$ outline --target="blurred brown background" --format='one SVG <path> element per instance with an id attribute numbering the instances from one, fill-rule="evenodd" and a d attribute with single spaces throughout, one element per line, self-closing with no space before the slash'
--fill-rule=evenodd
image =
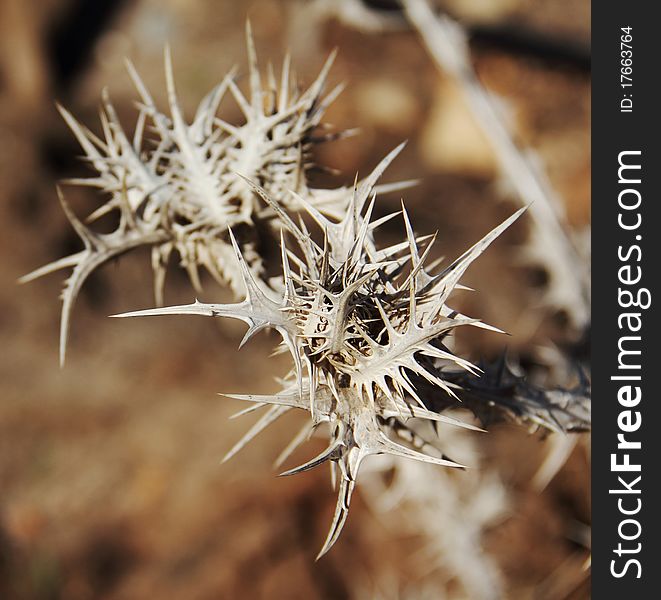
<path id="1" fill-rule="evenodd" d="M 452 258 L 512 212 L 493 156 L 456 86 L 437 70 L 415 34 L 388 2 L 372 2 L 387 24 L 385 31 L 371 31 L 334 13 L 332 2 L 285 0 L 140 0 L 123 2 L 72 0 L 1 0 L 0 5 L 0 342 L 2 346 L 0 417 L 0 599 L 165 598 L 374 598 L 378 581 L 384 598 L 417 598 L 416 589 L 432 590 L 430 597 L 464 597 L 415 558 L 422 541 L 392 529 L 399 510 L 374 515 L 358 493 L 342 538 L 327 557 L 315 564 L 335 502 L 325 469 L 277 480 L 270 464 L 297 429 L 296 419 L 282 420 L 226 465 L 218 460 L 249 426 L 249 418 L 227 421 L 240 403 L 217 396 L 216 391 L 267 393 L 288 367 L 286 357 L 268 358 L 276 337 L 262 336 L 238 353 L 241 326 L 214 327 L 204 319 L 114 321 L 105 315 L 152 305 L 149 254 L 138 251 L 101 270 L 88 281 L 76 306 L 66 368 L 56 364 L 62 273 L 17 288 L 18 276 L 79 248 L 57 201 L 54 188 L 56 180 L 86 172 L 76 143 L 55 111 L 56 98 L 96 132 L 101 87 L 107 86 L 127 129 L 133 128 L 135 94 L 122 62 L 129 56 L 159 103 L 164 105 L 163 46 L 171 42 L 179 98 L 190 116 L 201 98 L 236 63 L 245 74 L 244 22 L 250 16 L 262 67 L 270 59 L 277 67 L 288 48 L 301 81 L 310 82 L 333 46 L 340 50 L 330 82 L 346 81 L 347 88 L 325 118 L 339 129 L 360 126 L 360 135 L 321 147 L 317 162 L 339 169 L 340 176 L 318 176 L 319 185 L 351 184 L 356 172 L 364 175 L 403 138 L 410 141 L 384 180 L 421 178 L 421 185 L 402 193 L 418 233 L 439 232 L 436 254 Z M 449 0 L 441 5 L 470 30 L 475 68 L 486 86 L 506 98 L 516 139 L 538 152 L 577 232 L 589 223 L 589 2 L 568 0 Z M 483 467 L 497 471 L 508 492 L 508 510 L 484 534 L 483 545 L 501 571 L 506 598 L 588 598 L 590 586 L 583 568 L 589 552 L 573 525 L 589 523 L 589 465 L 581 444 L 544 492 L 529 485 L 547 450 L 540 436 L 503 425 L 478 441 Z M 457 341 L 468 358 L 492 357 L 505 347 L 525 358 L 550 341 L 563 348 L 577 340 L 561 316 L 542 308 L 544 273 L 522 266 L 517 251 L 528 235 L 524 221 L 503 236 L 469 271 L 464 282 L 478 291 L 457 297 L 457 307 L 511 333 L 510 337 L 471 332 Z M 188 302 L 194 296 L 183 274 L 170 269 L 166 302 Z M 94 205 L 94 196 L 74 188 L 67 195 L 83 215 Z M 399 194 L 379 198 L 379 215 L 398 209 Z M 228 105 L 224 119 L 238 119 L 238 110 Z M 205 300 L 217 300 L 217 291 L 209 286 Z M 399 223 L 386 232 L 399 236 Z"/>

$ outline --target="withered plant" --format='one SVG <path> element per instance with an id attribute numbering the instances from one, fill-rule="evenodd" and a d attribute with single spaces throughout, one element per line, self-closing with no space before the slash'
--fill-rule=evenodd
<path id="1" fill-rule="evenodd" d="M 64 108 L 59 109 L 81 146 L 95 175 L 67 182 L 92 187 L 105 194 L 104 203 L 87 218 L 91 222 L 113 211 L 119 216 L 116 230 L 101 234 L 77 218 L 59 191 L 64 212 L 85 245 L 81 251 L 38 269 L 23 278 L 24 282 L 63 268 L 73 269 L 64 286 L 59 357 L 64 361 L 71 310 L 88 275 L 108 260 L 139 246 L 151 247 L 156 304 L 163 305 L 163 289 L 168 259 L 176 251 L 195 289 L 200 290 L 200 266 L 243 300 L 224 304 L 201 303 L 131 312 L 117 316 L 194 315 L 239 319 L 249 326 L 241 345 L 262 329 L 274 329 L 282 337 L 281 351 L 290 353 L 293 366 L 274 395 L 232 395 L 251 404 L 244 412 L 263 411 L 258 421 L 228 453 L 229 458 L 275 420 L 292 409 L 304 410 L 310 418 L 277 461 L 281 463 L 316 430 L 325 427 L 330 441 L 323 452 L 302 465 L 283 472 L 289 476 L 329 462 L 338 497 L 333 522 L 319 557 L 335 543 L 345 523 L 361 463 L 370 455 L 384 454 L 447 467 L 461 467 L 444 444 L 445 426 L 479 430 L 479 425 L 447 415 L 447 410 L 461 406 L 472 411 L 483 427 L 502 417 L 561 432 L 589 429 L 589 385 L 573 390 L 546 390 L 534 387 L 504 364 L 477 366 L 454 352 L 449 337 L 460 325 L 500 330 L 450 308 L 451 297 L 468 267 L 526 208 L 521 208 L 449 264 L 434 259 L 434 235 L 415 235 L 406 209 L 380 218 L 372 217 L 377 193 L 404 188 L 409 182 L 378 186 L 379 178 L 404 145 L 397 146 L 364 180 L 336 189 L 313 189 L 306 180 L 313 145 L 344 134 L 326 131 L 320 122 L 328 105 L 342 89 L 340 85 L 323 95 L 333 54 L 308 89 L 300 93 L 286 57 L 278 81 L 271 68 L 262 82 L 248 25 L 249 95 L 241 93 L 232 70 L 201 102 L 190 125 L 185 120 L 177 100 L 169 50 L 165 58 L 169 114 L 160 111 L 130 62 L 128 68 L 140 96 L 136 129 L 130 136 L 123 128 L 106 92 L 101 113 L 102 139 L 83 126 Z M 378 243 L 379 226 L 392 219 L 401 220 L 401 242 L 389 245 Z M 233 125 L 218 116 L 221 101 L 228 95 L 239 105 L 245 122 Z M 270 277 L 264 254 L 279 255 L 280 276 Z M 418 423 L 434 423 L 434 439 L 419 434 Z"/>

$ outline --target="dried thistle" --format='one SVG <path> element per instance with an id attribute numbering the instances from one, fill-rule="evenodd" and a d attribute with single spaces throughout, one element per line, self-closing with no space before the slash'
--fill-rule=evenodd
<path id="1" fill-rule="evenodd" d="M 372 232 L 396 213 L 372 222 L 375 183 L 402 146 L 389 154 L 365 181 L 353 189 L 345 216 L 339 222 L 326 217 L 303 197 L 295 197 L 319 226 L 324 237 L 321 246 L 312 239 L 302 222 L 299 227 L 265 190 L 252 182 L 253 188 L 279 216 L 284 230 L 296 241 L 300 254 L 289 251 L 281 235 L 283 289 L 275 291 L 256 279 L 230 229 L 230 235 L 247 291 L 244 301 L 234 304 L 195 304 L 133 312 L 118 316 L 133 316 L 187 314 L 232 318 L 244 321 L 249 327 L 242 344 L 262 328 L 276 329 L 295 363 L 280 393 L 265 396 L 245 395 L 232 397 L 254 403 L 266 413 L 230 453 L 231 455 L 277 418 L 294 407 L 309 411 L 311 419 L 306 432 L 296 437 L 281 461 L 321 423 L 329 424 L 330 443 L 323 452 L 301 466 L 285 471 L 283 475 L 300 473 L 330 460 L 334 479 L 339 469 L 339 494 L 331 527 L 319 557 L 335 543 L 345 522 L 360 465 L 370 455 L 387 454 L 450 467 L 462 466 L 448 458 L 413 449 L 412 444 L 427 447 L 406 421 L 420 419 L 472 429 L 478 428 L 430 409 L 411 381 L 419 377 L 443 395 L 456 398 L 453 384 L 443 376 L 449 366 L 476 374 L 480 369 L 450 351 L 445 342 L 448 335 L 459 326 L 468 325 L 495 329 L 450 308 L 446 303 L 467 268 L 524 210 L 517 212 L 444 269 L 435 273 L 434 266 L 425 266 L 434 238 L 415 238 L 405 207 L 401 207 L 406 236 L 404 242 L 379 249 Z M 390 435 L 398 435 L 410 443 L 406 446 L 392 440 Z"/>
<path id="2" fill-rule="evenodd" d="M 58 193 L 64 212 L 84 244 L 83 250 L 39 268 L 19 280 L 24 283 L 65 267 L 74 269 L 64 286 L 60 338 L 60 362 L 64 362 L 70 318 L 77 295 L 89 275 L 107 261 L 140 246 L 151 247 L 156 305 L 162 305 L 166 270 L 171 253 L 176 251 L 196 290 L 201 289 L 198 268 L 204 268 L 219 282 L 241 294 L 241 279 L 228 236 L 228 227 L 234 228 L 248 266 L 255 276 L 263 275 L 263 265 L 255 243 L 272 238 L 275 211 L 261 203 L 244 177 L 256 182 L 266 190 L 273 202 L 295 211 L 301 208 L 287 191 L 294 190 L 326 214 L 342 215 L 346 190 L 317 190 L 307 187 L 306 172 L 312 165 L 310 152 L 313 145 L 348 134 L 319 131 L 324 111 L 343 88 L 340 84 L 324 96 L 324 89 L 335 54 L 331 53 L 315 81 L 300 94 L 287 56 L 284 60 L 279 84 L 269 66 L 266 85 L 262 85 L 249 23 L 246 31 L 249 62 L 249 99 L 235 85 L 233 69 L 201 102 L 190 125 L 185 121 L 177 98 L 169 49 L 165 53 L 165 71 L 170 115 L 161 112 L 132 64 L 127 62 L 128 71 L 140 96 L 137 124 L 131 136 L 123 128 L 105 90 L 100 114 L 103 140 L 84 127 L 62 106 L 57 107 L 79 143 L 95 176 L 69 180 L 64 183 L 95 188 L 110 197 L 86 219 L 88 224 L 113 211 L 120 216 L 116 230 L 107 234 L 97 233 L 74 215 L 59 189 Z M 235 126 L 216 116 L 222 100 L 229 92 L 240 108 L 246 122 Z"/>
<path id="3" fill-rule="evenodd" d="M 339 494 L 331 527 L 319 556 L 328 551 L 341 534 L 361 464 L 368 455 L 386 454 L 449 467 L 461 467 L 419 433 L 419 422 L 480 429 L 442 413 L 461 402 L 486 424 L 495 414 L 561 431 L 589 428 L 589 412 L 587 395 L 582 388 L 575 395 L 538 389 L 506 370 L 480 378 L 481 369 L 449 350 L 447 338 L 458 326 L 469 325 L 499 331 L 452 309 L 446 303 L 469 265 L 523 212 L 522 208 L 444 269 L 427 261 L 435 237 L 416 237 L 403 205 L 404 240 L 387 248 L 378 246 L 373 232 L 394 214 L 372 221 L 376 192 L 405 188 L 410 182 L 380 186 L 376 183 L 403 146 L 394 149 L 367 178 L 351 187 L 320 191 L 309 187 L 305 173 L 311 166 L 312 145 L 344 134 L 320 132 L 322 115 L 343 86 L 323 95 L 334 52 L 308 90 L 299 94 L 286 57 L 278 84 L 270 67 L 263 86 L 248 24 L 249 98 L 235 84 L 233 70 L 202 101 L 190 125 L 185 120 L 177 99 L 169 50 L 165 54 L 169 115 L 160 111 L 130 62 L 127 67 L 140 96 L 137 126 L 131 137 L 123 130 L 107 93 L 103 93 L 102 140 L 78 123 L 67 110 L 59 108 L 97 175 L 67 183 L 94 187 L 110 198 L 87 218 L 91 222 L 112 211 L 119 215 L 119 225 L 111 234 L 96 233 L 75 216 L 58 189 L 64 211 L 85 246 L 82 251 L 40 268 L 21 280 L 25 282 L 62 268 L 74 269 L 64 288 L 60 340 L 60 359 L 63 363 L 71 312 L 77 296 L 88 275 L 108 260 L 141 245 L 151 247 L 156 303 L 160 307 L 169 256 L 178 253 L 195 289 L 200 290 L 199 267 L 238 294 L 245 290 L 245 300 L 231 304 L 194 304 L 127 313 L 121 316 L 188 314 L 234 318 L 246 322 L 248 330 L 241 345 L 261 329 L 275 329 L 282 337 L 282 350 L 290 353 L 294 364 L 278 394 L 232 396 L 253 403 L 240 414 L 263 410 L 261 418 L 226 455 L 230 458 L 278 417 L 296 407 L 309 412 L 310 420 L 276 460 L 279 465 L 322 424 L 328 424 L 329 447 L 307 463 L 282 473 L 289 476 L 329 461 L 334 483 L 339 474 Z M 260 250 L 275 242 L 280 233 L 282 278 L 267 282 Z M 233 96 L 246 122 L 233 125 L 216 116 L 224 96 Z M 321 243 L 314 241 L 302 218 L 294 222 L 296 214 L 314 219 L 321 231 Z M 285 238 L 293 238 L 295 251 L 287 247 Z"/>

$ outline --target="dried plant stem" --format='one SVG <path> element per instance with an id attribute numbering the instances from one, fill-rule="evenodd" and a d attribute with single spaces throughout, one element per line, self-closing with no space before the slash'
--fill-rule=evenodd
<path id="1" fill-rule="evenodd" d="M 465 33 L 459 24 L 444 15 L 435 16 L 427 0 L 402 0 L 407 17 L 418 32 L 440 70 L 452 77 L 462 90 L 477 122 L 492 145 L 501 169 L 516 191 L 518 201 L 523 205 L 530 205 L 530 214 L 534 229 L 531 235 L 535 245 L 529 249 L 530 258 L 543 264 L 550 273 L 549 292 L 545 301 L 555 308 L 564 309 L 575 327 L 581 331 L 589 322 L 589 292 L 587 270 L 568 235 L 563 207 L 531 152 L 520 149 L 513 139 L 500 114 L 492 96 L 480 82 L 471 63 L 469 47 Z"/>

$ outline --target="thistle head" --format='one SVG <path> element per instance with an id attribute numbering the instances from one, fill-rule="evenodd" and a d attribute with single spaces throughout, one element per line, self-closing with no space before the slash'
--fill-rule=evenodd
<path id="1" fill-rule="evenodd" d="M 131 135 L 125 131 L 106 90 L 101 98 L 101 138 L 82 125 L 64 107 L 57 107 L 83 149 L 86 161 L 94 172 L 91 177 L 71 179 L 64 183 L 95 188 L 105 196 L 103 204 L 82 223 L 68 206 L 62 193 L 58 191 L 65 213 L 85 246 L 81 251 L 49 264 L 21 278 L 22 283 L 63 268 L 73 269 L 64 286 L 60 339 L 60 360 L 64 361 L 69 324 L 75 301 L 88 275 L 106 262 L 137 247 L 151 247 L 156 304 L 162 305 L 166 271 L 172 252 L 178 254 L 196 292 L 201 289 L 199 269 L 207 270 L 222 286 L 229 286 L 237 295 L 243 291 L 241 272 L 237 270 L 228 230 L 233 227 L 247 265 L 258 278 L 264 274 L 262 260 L 256 251 L 256 243 L 272 240 L 275 213 L 256 196 L 246 177 L 264 187 L 272 201 L 296 210 L 296 200 L 287 190 L 299 191 L 322 211 L 341 212 L 342 191 L 308 189 L 306 173 L 311 164 L 311 146 L 343 134 L 317 133 L 325 110 L 341 90 L 341 85 L 324 95 L 328 74 L 334 58 L 333 52 L 312 84 L 303 93 L 297 89 L 288 57 L 284 59 L 279 83 L 270 68 L 264 84 L 260 75 L 249 23 L 246 30 L 249 64 L 249 93 L 245 96 L 235 82 L 234 69 L 201 101 L 191 122 L 186 121 L 177 96 L 169 47 L 164 51 L 168 110 L 162 112 L 130 61 L 127 68 L 139 95 L 137 124 Z M 242 111 L 244 123 L 231 124 L 218 116 L 222 100 L 230 95 Z M 110 233 L 99 233 L 89 225 L 110 212 L 119 215 L 117 228 Z"/>
<path id="2" fill-rule="evenodd" d="M 434 237 L 416 238 L 404 206 L 400 213 L 373 220 L 374 186 L 381 173 L 402 147 L 392 151 L 362 184 L 354 186 L 345 216 L 339 221 L 326 217 L 302 197 L 298 200 L 320 228 L 321 239 L 316 242 L 302 221 L 299 226 L 266 191 L 252 182 L 253 187 L 278 216 L 284 232 L 281 238 L 283 280 L 277 291 L 266 286 L 253 277 L 236 241 L 232 238 L 247 292 L 245 299 L 237 304 L 201 304 L 144 311 L 122 315 L 191 314 L 236 318 L 245 321 L 249 327 L 244 341 L 263 328 L 278 330 L 294 362 L 281 393 L 268 396 L 232 396 L 266 407 L 266 413 L 238 446 L 240 447 L 276 418 L 292 407 L 309 411 L 311 428 L 327 423 L 329 431 L 329 446 L 318 456 L 285 474 L 295 474 L 329 461 L 340 480 L 338 500 L 331 530 L 320 554 L 325 553 L 337 539 L 347 516 L 350 500 L 362 461 L 370 455 L 389 454 L 450 467 L 462 466 L 447 458 L 410 447 L 428 447 L 407 424 L 408 419 L 423 419 L 473 429 L 479 428 L 430 410 L 416 388 L 417 382 L 427 382 L 440 394 L 455 396 L 452 384 L 443 377 L 448 366 L 476 373 L 479 368 L 451 352 L 444 341 L 456 327 L 470 325 L 491 328 L 452 309 L 446 303 L 468 266 L 522 211 L 517 212 L 449 265 L 441 269 L 428 263 Z M 405 236 L 401 243 L 380 247 L 373 233 L 383 222 L 398 216 L 402 218 Z M 294 240 L 295 252 L 287 247 L 285 234 Z M 394 434 L 406 439 L 408 446 L 392 440 Z"/>

